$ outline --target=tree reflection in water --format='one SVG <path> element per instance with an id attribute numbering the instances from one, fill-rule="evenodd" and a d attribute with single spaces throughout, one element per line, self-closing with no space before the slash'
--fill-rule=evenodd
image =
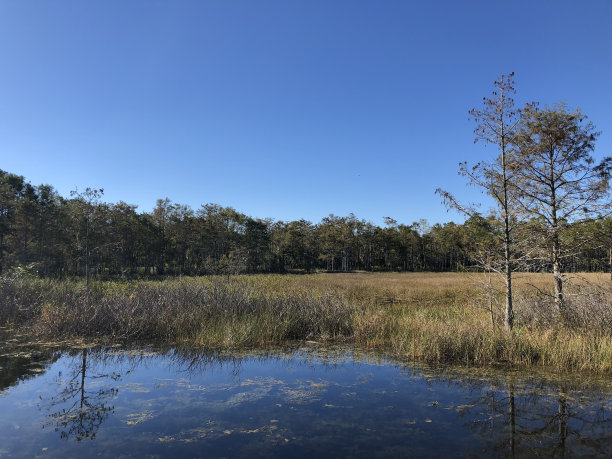
<path id="1" fill-rule="evenodd" d="M 106 373 L 98 373 L 88 360 L 89 349 L 84 349 L 80 352 L 82 357 L 71 371 L 68 380 L 64 380 L 61 371 L 58 375 L 58 383 L 62 388 L 59 392 L 46 401 L 46 409 L 50 412 L 45 426 L 52 426 L 56 432 L 60 432 L 61 438 L 66 439 L 75 438 L 78 442 L 85 438 L 95 439 L 96 431 L 114 410 L 114 406 L 110 404 L 117 394 L 119 389 L 112 387 L 106 387 L 109 383 L 118 381 L 122 375 L 116 372 Z M 103 380 L 102 387 L 92 383 L 96 380 Z"/>
<path id="2" fill-rule="evenodd" d="M 405 432 L 405 420 L 413 408 L 422 409 L 423 395 L 450 385 L 453 389 L 448 394 L 446 410 L 439 409 L 439 416 L 420 433 L 426 443 L 438 421 L 458 428 L 448 432 L 449 439 L 466 445 L 462 454 L 484 456 L 535 456 L 612 455 L 612 423 L 609 381 L 601 385 L 546 375 L 541 378 L 516 372 L 478 371 L 474 368 L 458 369 L 441 369 L 403 363 L 374 355 L 349 356 L 345 353 L 306 352 L 291 350 L 260 352 L 199 352 L 171 349 L 141 353 L 127 351 L 84 349 L 73 353 L 67 364 L 69 369 L 57 377 L 57 391 L 38 405 L 46 411 L 44 426 L 54 429 L 64 439 L 94 439 L 101 426 L 115 411 L 115 404 L 129 402 L 129 390 L 118 397 L 120 379 L 140 366 L 158 368 L 163 364 L 172 393 L 159 398 L 155 410 L 158 424 L 146 426 L 159 437 L 175 439 L 174 447 L 181 443 L 181 432 L 200 432 L 202 425 L 190 424 L 204 411 L 188 413 L 182 425 L 181 413 L 172 400 L 188 395 L 190 402 L 182 407 L 188 410 L 201 403 L 223 428 L 205 436 L 185 439 L 210 445 L 226 437 L 230 431 L 252 432 L 252 439 L 267 447 L 263 433 L 271 429 L 243 423 L 251 408 L 254 419 L 262 416 L 277 420 L 285 408 L 294 410 L 285 398 L 287 390 L 266 389 L 264 405 L 245 395 L 250 390 L 262 389 L 268 379 L 257 379 L 260 370 L 272 371 L 275 379 L 285 379 L 281 387 L 294 391 L 304 390 L 300 367 L 313 379 L 316 371 L 324 371 L 329 384 L 329 392 L 321 391 L 319 403 L 299 405 L 300 419 L 292 412 L 283 425 L 285 437 L 308 439 L 311 434 L 323 441 L 327 432 L 323 429 L 308 431 L 310 419 L 321 419 L 340 430 L 328 432 L 330 444 L 340 444 L 344 438 L 366 451 L 371 445 L 368 439 L 355 437 L 363 433 L 363 423 L 375 419 L 381 432 Z M 391 390 L 384 378 L 366 385 L 358 378 L 366 369 L 374 374 L 374 366 L 388 367 L 396 364 L 404 375 L 394 388 L 415 390 L 415 398 L 402 395 L 403 390 Z M 397 415 L 381 418 L 375 413 L 369 413 L 371 399 L 385 394 L 384 403 L 395 404 Z M 358 360 L 371 366 L 351 372 L 344 372 L 344 365 Z M 390 435 L 385 440 L 405 448 L 406 437 Z M 245 400 L 236 418 L 237 405 L 223 402 L 231 398 Z M 351 397 L 350 407 L 342 408 L 345 395 Z M 179 419 L 167 430 L 167 417 Z M 220 375 L 211 386 L 207 374 Z M 182 384 L 186 380 L 199 381 L 192 386 Z M 439 432 L 430 438 L 436 443 L 439 439 Z M 336 368 L 341 379 L 334 382 Z M 414 436 L 413 423 L 407 425 Z M 133 372 L 130 379 L 140 372 Z"/>
<path id="3" fill-rule="evenodd" d="M 551 385 L 543 383 L 517 382 L 510 378 L 504 382 L 499 381 L 491 384 L 490 389 L 471 402 L 462 414 L 470 419 L 468 425 L 483 439 L 483 449 L 473 454 L 518 457 L 531 456 L 544 453 L 555 457 L 612 454 L 612 431 L 610 427 L 612 419 L 604 397 L 591 394 L 589 396 L 562 383 Z"/>

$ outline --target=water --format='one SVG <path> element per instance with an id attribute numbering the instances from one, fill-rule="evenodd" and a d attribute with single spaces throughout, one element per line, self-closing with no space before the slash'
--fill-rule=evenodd
<path id="1" fill-rule="evenodd" d="M 609 380 L 462 368 L 436 368 L 399 361 L 349 348 L 305 346 L 265 352 L 217 353 L 153 349 L 89 348 L 61 350 L 38 347 L 11 346 L 0 350 L 0 457 L 293 457 L 450 456 L 612 456 L 612 388 Z"/>

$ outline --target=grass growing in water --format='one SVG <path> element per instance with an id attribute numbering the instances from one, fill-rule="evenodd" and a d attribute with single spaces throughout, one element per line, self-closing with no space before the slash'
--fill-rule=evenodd
<path id="1" fill-rule="evenodd" d="M 455 273 L 435 274 L 363 274 L 271 275 L 185 278 L 154 281 L 94 283 L 88 293 L 83 282 L 44 280 L 28 278 L 4 279 L 0 282 L 0 323 L 46 338 L 92 337 L 113 340 L 152 340 L 225 348 L 277 344 L 290 340 L 347 341 L 363 346 L 380 348 L 393 354 L 431 362 L 457 362 L 473 365 L 506 364 L 521 366 L 540 366 L 564 370 L 580 370 L 612 374 L 612 295 L 598 275 L 587 275 L 592 284 L 604 286 L 600 290 L 577 283 L 574 290 L 568 288 L 568 299 L 573 319 L 571 323 L 560 323 L 546 293 L 553 284 L 549 275 L 533 274 L 517 279 L 517 326 L 513 334 L 501 330 L 501 310 L 495 310 L 499 323 L 493 331 L 489 312 L 484 306 L 489 303 L 473 281 L 483 281 L 482 276 Z"/>

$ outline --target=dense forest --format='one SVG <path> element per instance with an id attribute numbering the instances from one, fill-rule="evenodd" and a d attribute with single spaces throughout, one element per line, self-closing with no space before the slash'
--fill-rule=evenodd
<path id="1" fill-rule="evenodd" d="M 172 275 L 307 272 L 318 270 L 345 272 L 357 270 L 376 271 L 456 271 L 481 267 L 482 249 L 496 243 L 490 236 L 504 229 L 498 218 L 474 215 L 462 224 L 449 223 L 429 225 L 424 221 L 402 225 L 390 217 L 382 228 L 351 214 L 344 217 L 329 215 L 316 224 L 305 220 L 285 222 L 251 217 L 230 208 L 208 203 L 196 210 L 161 198 L 152 212 L 138 212 L 136 206 L 124 203 L 107 203 L 103 201 L 103 190 L 88 189 L 63 198 L 51 185 L 32 185 L 24 177 L 0 170 L 0 273 L 5 275 L 16 270 L 25 270 L 42 277 L 90 276 L 102 278 Z M 563 270 L 568 271 L 612 271 L 612 217 L 564 225 L 563 238 L 580 238 L 579 248 L 565 255 Z M 548 271 L 551 267 L 544 256 L 529 264 L 529 270 Z M 537 221 L 523 222 L 527 231 L 536 231 Z"/>

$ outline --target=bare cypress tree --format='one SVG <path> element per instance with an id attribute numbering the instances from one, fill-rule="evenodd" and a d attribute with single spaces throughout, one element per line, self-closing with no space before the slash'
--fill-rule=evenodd
<path id="1" fill-rule="evenodd" d="M 571 223 L 604 215 L 609 211 L 611 205 L 608 193 L 612 162 L 612 157 L 605 158 L 597 165 L 591 154 L 594 150 L 595 141 L 599 134 L 594 127 L 579 110 L 568 112 L 564 104 L 558 104 L 552 108 L 537 110 L 531 107 L 525 111 L 515 140 L 519 151 L 515 179 L 519 198 L 517 202 L 526 216 L 543 224 L 542 248 L 553 268 L 555 291 L 555 304 L 561 316 L 567 318 L 564 301 L 562 265 L 564 257 L 571 253 L 571 247 L 563 246 L 561 232 Z M 575 245 L 581 242 L 575 240 L 570 244 Z"/>
<path id="2" fill-rule="evenodd" d="M 499 153 L 492 162 L 483 161 L 472 167 L 468 167 L 467 163 L 460 163 L 460 174 L 468 178 L 469 184 L 478 186 L 495 200 L 503 226 L 501 237 L 503 241 L 503 255 L 501 269 L 505 279 L 506 288 L 505 327 L 510 331 L 514 326 L 514 313 L 512 291 L 513 254 L 512 223 L 512 169 L 511 164 L 513 160 L 512 143 L 520 118 L 521 109 L 516 109 L 513 96 L 516 92 L 513 72 L 508 75 L 501 75 L 498 80 L 494 82 L 495 88 L 490 98 L 484 97 L 482 107 L 473 109 L 468 112 L 476 124 L 474 131 L 475 135 L 475 143 L 481 141 L 497 146 Z M 476 216 L 475 206 L 465 206 L 459 203 L 453 195 L 446 191 L 439 189 L 435 192 L 442 196 L 446 205 L 456 209 L 469 216 Z"/>

